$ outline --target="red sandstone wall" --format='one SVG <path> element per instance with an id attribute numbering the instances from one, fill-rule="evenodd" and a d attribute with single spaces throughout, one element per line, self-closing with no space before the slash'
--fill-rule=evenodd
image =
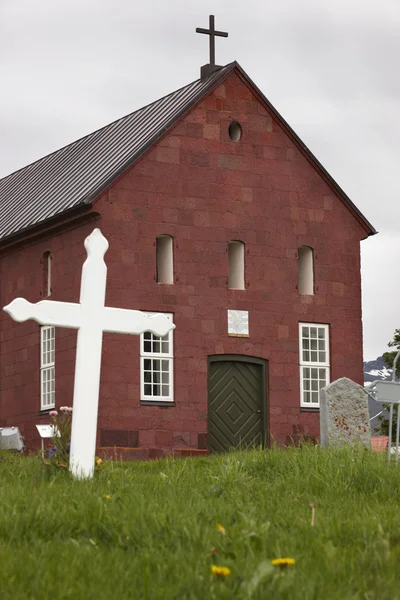
<path id="1" fill-rule="evenodd" d="M 175 313 L 175 407 L 139 406 L 139 338 L 105 334 L 104 344 L 99 428 L 139 431 L 139 445 L 146 448 L 199 447 L 207 430 L 207 356 L 214 354 L 243 354 L 269 360 L 268 415 L 271 437 L 282 443 L 293 434 L 319 435 L 319 413 L 300 410 L 299 384 L 298 321 L 329 323 L 331 334 L 331 379 L 346 376 L 362 383 L 362 344 L 359 240 L 366 235 L 359 224 L 236 74 L 231 75 L 94 204 L 102 216 L 101 229 L 109 240 L 107 305 Z M 3 258 L 1 300 L 2 306 L 19 294 L 33 301 L 39 299 L 42 253 L 49 248 L 53 255 L 53 299 L 77 301 L 79 294 L 80 267 L 84 259 L 83 241 L 93 224 L 54 236 L 51 246 L 44 240 Z M 0 321 L 2 339 L 0 420 L 6 424 L 27 424 L 26 435 L 31 431 L 39 408 L 39 337 L 37 324 L 13 324 L 5 314 Z M 56 341 L 56 383 L 57 405 L 71 402 L 75 335 L 58 329 Z M 155 237 L 160 234 L 171 234 L 175 241 L 175 285 L 162 285 L 155 282 Z M 246 243 L 246 291 L 227 290 L 227 240 L 239 239 Z M 297 249 L 301 244 L 315 248 L 315 296 L 297 295 Z M 248 310 L 250 314 L 250 339 L 230 338 L 227 334 L 227 308 Z M 243 128 L 242 140 L 236 144 L 229 139 L 228 126 L 235 119 Z"/>
<path id="2" fill-rule="evenodd" d="M 3 307 L 15 298 L 21 296 L 33 303 L 44 299 L 42 257 L 44 252 L 50 251 L 52 256 L 52 294 L 50 299 L 77 302 L 79 298 L 80 274 L 85 255 L 83 241 L 93 228 L 93 223 L 77 227 L 72 227 L 51 237 L 47 235 L 18 247 L 0 254 L 0 279 L 2 283 L 0 290 L 0 306 Z M 35 424 L 49 423 L 49 416 L 40 414 L 40 327 L 36 322 L 15 323 L 4 311 L 0 310 L 0 426 L 19 426 L 28 446 L 36 446 L 39 442 Z M 73 379 L 75 355 L 76 331 L 56 328 L 56 405 L 72 404 Z"/>

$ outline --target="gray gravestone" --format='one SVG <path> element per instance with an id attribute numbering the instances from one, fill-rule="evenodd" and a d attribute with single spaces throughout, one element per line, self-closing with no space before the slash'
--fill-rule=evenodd
<path id="1" fill-rule="evenodd" d="M 371 448 L 371 434 L 368 405 L 368 395 L 364 388 L 347 378 L 341 378 L 320 390 L 320 442 L 323 447 L 330 445 L 335 446 L 362 444 L 367 448 Z"/>

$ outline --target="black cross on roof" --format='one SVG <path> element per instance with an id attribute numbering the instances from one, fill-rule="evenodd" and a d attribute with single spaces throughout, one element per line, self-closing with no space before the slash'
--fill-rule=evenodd
<path id="1" fill-rule="evenodd" d="M 210 62 L 209 64 L 213 67 L 215 67 L 215 37 L 228 37 L 228 32 L 216 31 L 215 28 L 215 19 L 214 15 L 209 15 L 209 29 L 200 28 L 196 28 L 196 33 L 206 34 L 210 36 L 209 40 L 210 56 Z"/>

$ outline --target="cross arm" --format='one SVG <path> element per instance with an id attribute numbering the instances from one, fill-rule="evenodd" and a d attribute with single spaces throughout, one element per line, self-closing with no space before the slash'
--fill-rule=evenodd
<path id="1" fill-rule="evenodd" d="M 206 34 L 210 35 L 209 34 L 221 37 L 228 37 L 228 33 L 227 32 L 217 31 L 219 30 L 210 31 L 209 29 L 201 28 L 196 28 L 196 31 L 197 33 Z"/>
<path id="2" fill-rule="evenodd" d="M 44 300 L 37 303 L 33 304 L 22 298 L 17 298 L 2 309 L 9 314 L 14 321 L 23 322 L 30 319 L 34 320 L 42 325 L 51 325 L 69 328 L 80 328 L 80 305 L 71 303 Z"/>
<path id="3" fill-rule="evenodd" d="M 176 326 L 163 314 L 148 315 L 136 310 L 123 309 L 106 307 L 104 310 L 103 325 L 103 331 L 115 333 L 122 333 L 136 335 L 140 334 L 146 331 L 150 331 L 156 335 L 161 337 L 165 335 Z"/>

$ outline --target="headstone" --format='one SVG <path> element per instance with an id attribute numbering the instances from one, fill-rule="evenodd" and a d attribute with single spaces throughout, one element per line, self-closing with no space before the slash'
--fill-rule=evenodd
<path id="1" fill-rule="evenodd" d="M 19 427 L 4 427 L 0 429 L 0 450 L 13 450 L 22 451 L 24 448 L 24 444 L 23 439 L 20 433 Z"/>
<path id="2" fill-rule="evenodd" d="M 95 455 L 101 362 L 103 332 L 122 333 L 138 335 L 147 330 L 160 337 L 165 335 L 176 326 L 163 314 L 150 315 L 134 310 L 105 307 L 107 267 L 104 261 L 104 256 L 108 248 L 108 242 L 99 229 L 95 229 L 84 241 L 87 257 L 82 269 L 80 297 L 80 302 L 76 304 L 72 303 L 46 300 L 33 304 L 21 298 L 17 298 L 3 309 L 16 321 L 21 322 L 32 319 L 43 325 L 50 325 L 78 329 L 74 390 L 74 398 L 71 437 L 70 468 L 76 478 L 88 478 L 93 476 Z"/>
<path id="3" fill-rule="evenodd" d="M 364 388 L 347 378 L 341 378 L 320 390 L 320 441 L 322 446 L 339 446 L 361 444 L 367 448 L 371 448 L 371 434 L 368 405 L 368 395 Z"/>

